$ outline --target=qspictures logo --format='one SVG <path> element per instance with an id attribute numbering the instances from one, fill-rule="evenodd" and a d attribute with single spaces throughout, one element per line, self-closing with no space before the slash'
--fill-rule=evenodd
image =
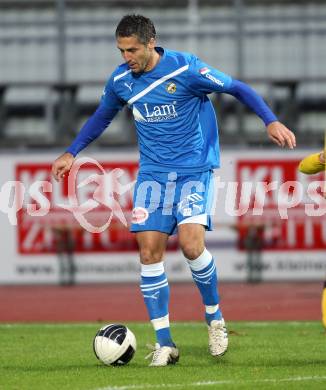
<path id="1" fill-rule="evenodd" d="M 127 225 L 131 216 L 132 206 L 132 191 L 138 170 L 138 164 L 134 162 L 104 163 L 88 158 L 81 158 L 76 160 L 71 171 L 65 180 L 59 183 L 54 180 L 51 174 L 51 164 L 17 164 L 16 169 L 16 180 L 12 182 L 7 182 L 1 190 L 1 197 L 11 199 L 7 204 L 7 213 L 10 224 L 17 226 L 17 234 L 18 250 L 22 254 L 52 253 L 55 249 L 56 232 L 68 230 L 73 234 L 77 252 L 103 252 L 133 250 L 137 248 L 134 237 L 129 231 Z"/>
<path id="2" fill-rule="evenodd" d="M 133 235 L 129 233 L 127 224 L 143 224 L 155 213 L 164 215 L 173 215 L 176 204 L 178 213 L 184 217 L 198 217 L 202 214 L 218 218 L 221 213 L 233 217 L 237 217 L 241 226 L 257 225 L 264 227 L 264 233 L 278 230 L 279 241 L 272 248 L 277 249 L 315 249 L 326 248 L 326 214 L 325 183 L 322 177 L 310 177 L 298 173 L 297 169 L 298 161 L 256 160 L 238 160 L 236 166 L 237 180 L 223 182 L 218 175 L 212 175 L 208 182 L 178 180 L 177 171 L 166 174 L 167 182 L 156 181 L 154 176 L 151 180 L 143 181 L 136 188 L 133 208 L 133 189 L 138 169 L 137 163 L 131 162 L 101 163 L 93 159 L 82 158 L 76 160 L 66 180 L 57 184 L 51 176 L 51 164 L 19 164 L 16 168 L 16 179 L 3 184 L 0 189 L 0 212 L 6 214 L 10 224 L 17 227 L 19 252 L 23 254 L 53 252 L 56 231 L 69 234 L 74 232 L 77 251 L 100 252 L 133 250 L 137 248 Z M 225 202 L 221 201 L 221 195 Z"/>

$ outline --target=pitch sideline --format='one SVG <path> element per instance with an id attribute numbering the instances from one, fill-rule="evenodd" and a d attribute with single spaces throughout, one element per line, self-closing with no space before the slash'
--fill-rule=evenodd
<path id="1" fill-rule="evenodd" d="M 114 386 L 104 387 L 93 389 L 94 390 L 123 390 L 146 389 L 156 389 L 175 388 L 188 386 L 195 387 L 207 386 L 222 385 L 237 385 L 249 383 L 269 383 L 290 382 L 313 381 L 319 380 L 326 381 L 326 376 L 310 376 L 308 377 L 295 377 L 276 379 L 266 379 L 248 380 L 236 381 L 232 380 L 210 381 L 205 381 L 188 383 L 176 384 L 142 384 L 134 385 Z"/>

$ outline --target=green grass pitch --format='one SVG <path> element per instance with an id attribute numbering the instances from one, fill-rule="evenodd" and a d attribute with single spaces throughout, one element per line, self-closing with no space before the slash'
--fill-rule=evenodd
<path id="1" fill-rule="evenodd" d="M 177 365 L 160 368 L 148 368 L 148 362 L 144 358 L 148 353 L 146 343 L 153 342 L 153 334 L 150 324 L 136 323 L 125 324 L 135 333 L 138 345 L 135 357 L 126 367 L 108 367 L 101 364 L 93 355 L 92 342 L 95 333 L 103 325 L 98 323 L 72 324 L 0 324 L 0 390 L 109 390 L 176 389 L 180 390 L 199 389 L 326 389 L 326 335 L 320 322 L 228 322 L 229 338 L 229 349 L 226 355 L 218 359 L 211 357 L 207 351 L 207 331 L 204 323 L 176 323 L 172 325 L 173 336 L 180 350 L 180 360 Z"/>

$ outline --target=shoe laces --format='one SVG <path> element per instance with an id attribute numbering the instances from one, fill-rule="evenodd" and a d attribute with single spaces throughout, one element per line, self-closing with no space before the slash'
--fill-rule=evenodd
<path id="1" fill-rule="evenodd" d="M 152 356 L 153 361 L 156 361 L 158 357 L 160 348 L 159 344 L 154 345 L 147 343 L 146 346 L 151 352 L 146 356 L 145 357 L 146 360 L 151 358 Z"/>
<path id="2" fill-rule="evenodd" d="M 212 339 L 217 342 L 221 342 L 225 338 L 226 330 L 225 326 L 218 326 L 214 325 L 209 327 L 209 333 Z"/>

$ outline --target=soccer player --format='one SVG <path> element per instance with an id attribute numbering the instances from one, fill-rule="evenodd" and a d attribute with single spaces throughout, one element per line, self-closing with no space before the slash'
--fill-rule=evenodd
<path id="1" fill-rule="evenodd" d="M 304 158 L 300 163 L 298 168 L 300 172 L 307 174 L 314 174 L 322 172 L 326 172 L 326 161 L 325 150 L 318 153 L 312 154 Z M 321 307 L 322 309 L 322 323 L 326 329 L 326 279 L 323 284 L 322 301 Z"/>
<path id="2" fill-rule="evenodd" d="M 169 287 L 164 268 L 163 258 L 169 235 L 177 232 L 180 247 L 189 265 L 191 273 L 201 295 L 208 329 L 210 354 L 216 357 L 223 355 L 228 348 L 228 337 L 220 306 L 217 274 L 214 260 L 211 254 L 205 247 L 205 230 L 211 230 L 210 206 L 212 194 L 211 182 L 212 170 L 220 166 L 218 131 L 214 109 L 207 95 L 211 93 L 226 93 L 232 95 L 250 108 L 265 122 L 269 138 L 280 146 L 295 147 L 295 135 L 279 122 L 260 96 L 247 85 L 208 65 L 192 54 L 174 51 L 156 46 L 156 30 L 151 20 L 141 15 L 126 15 L 119 23 L 116 30 L 117 46 L 124 60 L 123 64 L 117 67 L 107 82 L 99 106 L 83 127 L 69 148 L 53 163 L 53 175 L 59 181 L 70 169 L 76 155 L 105 130 L 119 110 L 128 105 L 134 116 L 140 152 L 140 167 L 134 194 L 134 206 L 132 218 L 131 231 L 136 233 L 141 265 L 141 289 L 150 319 L 154 328 L 157 341 L 150 366 L 164 366 L 179 361 L 179 352 L 171 336 L 169 320 Z M 185 298 L 185 304 L 190 304 Z"/>

